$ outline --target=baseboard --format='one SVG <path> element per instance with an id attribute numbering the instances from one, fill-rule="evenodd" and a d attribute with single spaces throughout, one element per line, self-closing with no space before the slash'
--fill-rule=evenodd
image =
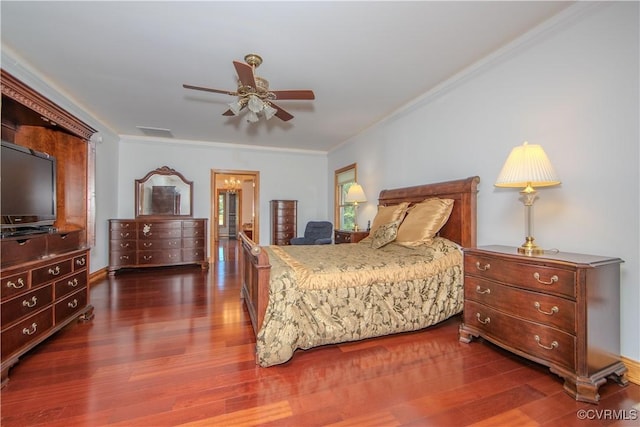
<path id="1" fill-rule="evenodd" d="M 629 381 L 635 384 L 640 385 L 640 362 L 625 357 L 621 357 L 622 362 L 628 370 L 626 377 Z"/>
<path id="2" fill-rule="evenodd" d="M 105 279 L 107 276 L 107 271 L 106 267 L 89 274 L 89 282 L 92 283 L 96 282 L 96 281 Z"/>

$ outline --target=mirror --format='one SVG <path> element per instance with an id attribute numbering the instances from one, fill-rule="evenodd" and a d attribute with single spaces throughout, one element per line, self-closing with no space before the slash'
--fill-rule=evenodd
<path id="1" fill-rule="evenodd" d="M 183 175 L 167 166 L 165 166 L 149 172 L 144 178 L 135 180 L 135 193 L 136 217 L 145 216 L 172 216 L 191 217 L 193 206 L 192 195 L 193 185 L 192 181 L 186 180 Z"/>

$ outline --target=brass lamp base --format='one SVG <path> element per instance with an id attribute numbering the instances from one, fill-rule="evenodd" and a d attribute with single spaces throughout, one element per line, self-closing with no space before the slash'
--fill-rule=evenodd
<path id="1" fill-rule="evenodd" d="M 357 224 L 355 225 L 354 226 L 354 230 L 352 231 L 357 232 L 359 231 L 359 228 Z"/>
<path id="2" fill-rule="evenodd" d="M 544 249 L 537 246 L 534 242 L 534 238 L 530 236 L 526 238 L 526 242 L 517 248 L 519 254 L 524 254 L 528 256 L 536 255 L 540 255 L 544 254 Z"/>

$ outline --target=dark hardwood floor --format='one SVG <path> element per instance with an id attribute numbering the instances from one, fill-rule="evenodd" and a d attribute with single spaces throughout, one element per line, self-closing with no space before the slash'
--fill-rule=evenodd
<path id="1" fill-rule="evenodd" d="M 238 425 L 293 426 L 503 426 L 640 425 L 634 414 L 640 413 L 640 386 L 632 384 L 624 388 L 610 381 L 601 388 L 602 402 L 597 406 L 575 401 L 563 392 L 561 380 L 544 368 L 514 356 L 486 342 L 458 343 L 459 316 L 423 331 L 297 352 L 292 360 L 281 366 L 260 369 L 254 362 L 254 340 L 248 315 L 242 304 L 234 241 L 221 243 L 217 259 L 208 272 L 192 267 L 126 272 L 94 284 L 90 294 L 96 317 L 91 323 L 71 325 L 26 355 L 11 371 L 9 384 L 2 390 L 1 426 L 233 426 Z M 581 421 L 582 409 L 590 419 Z"/>

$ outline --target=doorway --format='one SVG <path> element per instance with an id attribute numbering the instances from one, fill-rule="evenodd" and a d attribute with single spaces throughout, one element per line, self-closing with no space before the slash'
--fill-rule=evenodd
<path id="1" fill-rule="evenodd" d="M 214 262 L 218 261 L 218 255 L 217 250 L 220 240 L 235 240 L 241 230 L 255 242 L 259 244 L 259 172 L 243 170 L 211 170 L 211 202 L 210 253 Z"/>

